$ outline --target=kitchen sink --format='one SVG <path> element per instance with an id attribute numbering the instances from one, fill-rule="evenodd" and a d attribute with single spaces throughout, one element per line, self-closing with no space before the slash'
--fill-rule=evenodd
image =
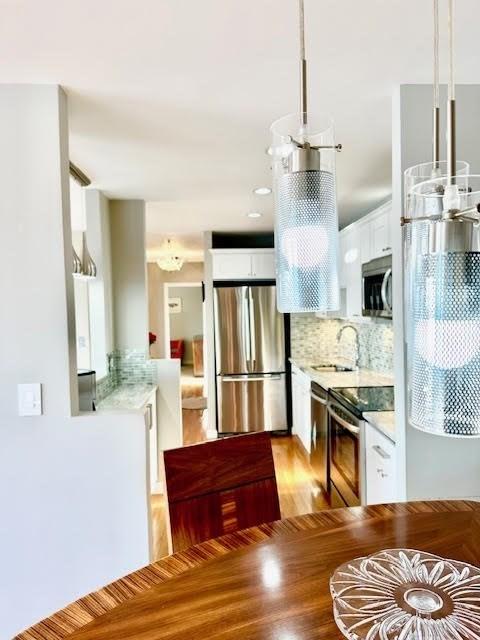
<path id="1" fill-rule="evenodd" d="M 335 372 L 353 372 L 357 370 L 355 368 L 342 365 L 328 364 L 323 364 L 319 365 L 315 365 L 310 368 L 316 371 Z"/>

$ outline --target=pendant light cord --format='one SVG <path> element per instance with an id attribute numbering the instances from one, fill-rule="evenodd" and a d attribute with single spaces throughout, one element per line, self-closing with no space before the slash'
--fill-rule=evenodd
<path id="1" fill-rule="evenodd" d="M 455 100 L 455 81 L 454 72 L 455 56 L 454 52 L 455 44 L 455 13 L 454 0 L 449 0 L 449 16 L 448 20 L 449 30 L 449 100 Z"/>
<path id="2" fill-rule="evenodd" d="M 433 144 L 432 149 L 433 171 L 432 176 L 436 174 L 439 168 L 440 152 L 440 107 L 439 84 L 439 0 L 433 0 L 433 21 L 434 25 L 433 44 L 433 69 L 434 73 L 433 92 Z"/>
<path id="3" fill-rule="evenodd" d="M 305 128 L 308 122 L 307 111 L 307 69 L 305 49 L 305 30 L 304 7 L 304 0 L 299 0 L 299 18 L 300 62 L 301 66 L 300 71 L 301 78 L 300 97 L 300 109 L 302 116 L 302 123 Z"/>
<path id="4" fill-rule="evenodd" d="M 305 35 L 304 12 L 304 0 L 299 0 L 299 21 L 300 43 L 300 57 L 302 60 L 305 59 Z"/>
<path id="5" fill-rule="evenodd" d="M 434 108 L 440 108 L 439 85 L 439 0 L 433 0 L 434 14 L 434 49 L 433 54 L 434 76 L 433 98 Z"/>
<path id="6" fill-rule="evenodd" d="M 448 174 L 448 184 L 452 186 L 455 182 L 456 164 L 456 130 L 455 97 L 454 68 L 454 0 L 448 0 L 448 24 L 449 46 L 449 72 L 448 95 L 448 109 L 447 134 L 448 150 L 447 148 L 448 160 L 447 172 Z"/>

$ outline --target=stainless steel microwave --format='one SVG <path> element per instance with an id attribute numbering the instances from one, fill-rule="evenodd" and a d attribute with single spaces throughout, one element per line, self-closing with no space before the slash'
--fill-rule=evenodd
<path id="1" fill-rule="evenodd" d="M 387 318 L 392 318 L 392 256 L 388 255 L 370 261 L 362 265 L 362 316 L 373 316 Z"/>

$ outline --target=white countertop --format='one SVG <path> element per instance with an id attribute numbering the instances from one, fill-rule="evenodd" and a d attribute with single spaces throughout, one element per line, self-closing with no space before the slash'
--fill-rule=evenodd
<path id="1" fill-rule="evenodd" d="M 115 388 L 112 393 L 96 404 L 97 411 L 112 410 L 140 410 L 145 407 L 152 392 L 156 390 L 158 386 L 151 384 L 124 384 Z"/>
<path id="2" fill-rule="evenodd" d="M 390 386 L 394 384 L 393 376 L 366 369 L 361 369 L 352 372 L 318 371 L 313 369 L 311 363 L 307 363 L 299 359 L 290 358 L 291 364 L 299 368 L 315 382 L 327 391 L 332 388 L 339 387 L 376 386 Z M 369 423 L 383 433 L 395 443 L 395 411 L 380 411 L 378 412 L 364 412 L 364 417 Z"/>
<path id="3" fill-rule="evenodd" d="M 307 363 L 291 358 L 290 360 L 292 364 L 298 367 L 315 382 L 327 391 L 332 388 L 337 387 L 377 386 L 389 386 L 393 385 L 393 376 L 366 369 L 361 369 L 352 372 L 318 371 L 312 368 L 311 363 Z"/>
<path id="4" fill-rule="evenodd" d="M 395 442 L 395 411 L 379 411 L 377 412 L 365 412 L 363 415 L 364 419 L 394 442 Z"/>

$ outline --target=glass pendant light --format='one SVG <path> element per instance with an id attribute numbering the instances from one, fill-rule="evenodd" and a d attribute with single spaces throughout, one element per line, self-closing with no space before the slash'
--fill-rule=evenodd
<path id="1" fill-rule="evenodd" d="M 465 163 L 459 166 L 456 160 L 455 137 L 455 99 L 453 73 L 453 0 L 449 0 L 450 66 L 447 137 L 448 141 L 447 175 L 408 184 L 406 202 L 408 215 L 402 220 L 405 226 L 405 253 L 407 261 L 406 315 L 408 386 L 408 418 L 412 426 L 425 432 L 446 436 L 467 437 L 480 436 L 480 257 L 479 226 L 480 176 L 468 175 Z M 438 172 L 441 167 L 440 163 L 433 169 Z M 463 173 L 455 173 L 458 167 Z M 434 156 L 434 164 L 439 158 Z"/>
<path id="2" fill-rule="evenodd" d="M 275 212 L 275 242 L 277 285 L 277 306 L 280 312 L 327 312 L 339 309 L 338 258 L 338 222 L 335 177 L 335 154 L 342 146 L 335 145 L 332 120 L 326 116 L 312 116 L 307 111 L 307 69 L 305 53 L 304 22 L 304 0 L 299 0 L 300 28 L 301 88 L 300 113 L 287 116 L 278 120 L 271 125 L 272 141 L 271 152 L 273 161 Z"/>
<path id="3" fill-rule="evenodd" d="M 94 279 L 97 275 L 97 267 L 88 249 L 85 230 L 82 233 L 82 245 L 81 258 L 79 257 L 74 248 L 73 249 L 73 276 L 80 279 Z"/>

